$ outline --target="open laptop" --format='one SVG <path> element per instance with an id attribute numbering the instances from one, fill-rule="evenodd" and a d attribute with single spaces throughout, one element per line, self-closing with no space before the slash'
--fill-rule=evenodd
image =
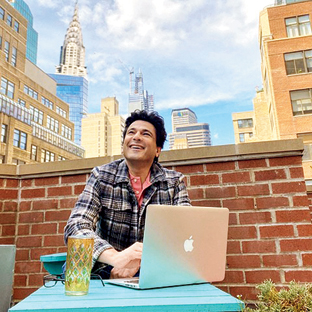
<path id="1" fill-rule="evenodd" d="M 139 278 L 117 279 L 111 279 L 106 282 L 123 286 L 140 289 L 144 289 L 183 285 L 210 282 L 214 282 L 223 280 L 225 275 L 226 257 L 229 211 L 227 208 L 219 208 L 188 206 L 154 205 L 148 205 L 147 210 L 145 229 L 143 243 L 143 250 Z"/>

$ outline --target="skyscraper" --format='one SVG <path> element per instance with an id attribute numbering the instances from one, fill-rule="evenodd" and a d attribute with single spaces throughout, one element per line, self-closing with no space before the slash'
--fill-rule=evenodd
<path id="1" fill-rule="evenodd" d="M 153 95 L 149 95 L 147 90 L 144 90 L 143 75 L 140 69 L 139 68 L 139 73 L 135 75 L 134 80 L 133 77 L 134 72 L 130 72 L 130 90 L 129 99 L 128 112 L 129 114 L 137 109 L 142 110 L 153 111 L 154 109 L 154 99 Z"/>
<path id="2" fill-rule="evenodd" d="M 33 25 L 33 16 L 30 10 L 28 5 L 22 0 L 9 0 L 8 2 L 22 15 L 26 18 L 27 22 L 27 33 L 26 54 L 26 58 L 36 65 L 37 62 L 38 39 L 38 34 L 36 30 L 34 30 Z M 17 27 L 17 24 L 14 24 L 14 27 Z"/>
<path id="3" fill-rule="evenodd" d="M 70 108 L 69 118 L 75 125 L 75 143 L 81 144 L 81 121 L 83 116 L 87 114 L 88 102 L 88 89 L 87 72 L 85 64 L 85 48 L 83 44 L 82 32 L 81 30 L 78 13 L 78 4 L 76 3 L 74 14 L 66 33 L 63 46 L 61 47 L 60 58 L 60 62 L 58 66 L 56 66 L 56 74 L 50 74 L 50 76 L 57 81 L 57 95 L 63 100 L 69 104 Z"/>
<path id="4" fill-rule="evenodd" d="M 174 132 L 169 134 L 169 149 L 182 149 L 196 147 L 207 146 L 211 146 L 211 138 L 210 131 L 208 123 L 198 123 L 196 114 L 188 108 L 184 108 L 180 109 L 172 109 L 172 131 Z"/>

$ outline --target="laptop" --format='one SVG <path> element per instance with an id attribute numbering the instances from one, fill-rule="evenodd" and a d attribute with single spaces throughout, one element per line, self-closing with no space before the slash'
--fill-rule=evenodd
<path id="1" fill-rule="evenodd" d="M 219 208 L 192 206 L 148 205 L 147 211 L 143 244 L 143 248 L 139 278 L 116 279 L 112 279 L 105 281 L 108 283 L 139 289 L 144 289 L 222 281 L 225 275 L 227 240 L 228 231 L 229 211 L 227 208 Z"/>

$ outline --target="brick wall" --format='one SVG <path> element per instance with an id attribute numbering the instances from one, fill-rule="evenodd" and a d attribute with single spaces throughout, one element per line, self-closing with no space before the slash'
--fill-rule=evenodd
<path id="1" fill-rule="evenodd" d="M 309 202 L 302 166 L 302 143 L 299 139 L 266 143 L 252 143 L 239 146 L 227 146 L 202 148 L 179 151 L 163 152 L 161 159 L 163 165 L 175 169 L 184 173 L 192 204 L 219 207 L 226 207 L 230 209 L 230 218 L 226 276 L 224 281 L 215 285 L 236 296 L 241 294 L 245 299 L 254 300 L 257 292 L 255 286 L 266 279 L 271 279 L 281 287 L 291 281 L 308 282 L 312 280 L 312 229 Z M 66 251 L 63 241 L 63 229 L 71 210 L 87 179 L 89 173 L 93 166 L 109 162 L 110 158 L 100 158 L 49 164 L 16 166 L 17 175 L 0 174 L 0 244 L 16 244 L 17 249 L 14 282 L 14 301 L 21 300 L 42 285 L 42 277 L 46 273 L 40 261 L 40 255 Z"/>

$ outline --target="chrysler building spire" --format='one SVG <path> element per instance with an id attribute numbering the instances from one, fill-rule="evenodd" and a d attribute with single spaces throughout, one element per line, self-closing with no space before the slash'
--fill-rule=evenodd
<path id="1" fill-rule="evenodd" d="M 59 74 L 87 77 L 87 72 L 85 64 L 85 48 L 83 44 L 82 32 L 81 30 L 78 13 L 78 0 L 75 6 L 74 14 L 66 33 L 63 45 L 61 48 L 60 60 L 60 64 L 56 68 L 56 73 Z"/>

